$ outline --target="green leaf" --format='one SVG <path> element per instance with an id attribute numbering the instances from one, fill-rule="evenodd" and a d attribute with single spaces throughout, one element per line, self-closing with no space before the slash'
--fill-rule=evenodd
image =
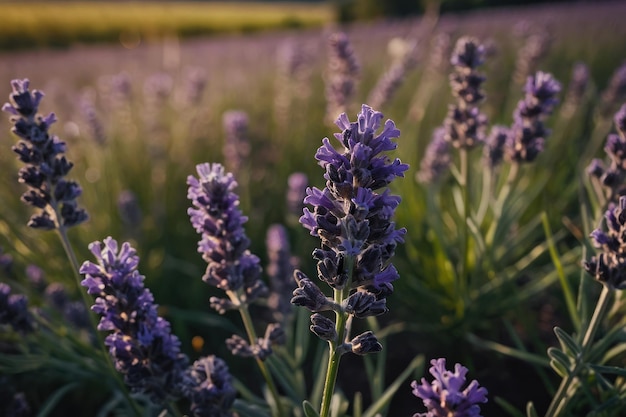
<path id="1" fill-rule="evenodd" d="M 46 401 L 41 408 L 36 417 L 45 417 L 49 415 L 54 409 L 54 408 L 62 398 L 67 393 L 79 385 L 79 384 L 75 382 L 66 385 L 60 388 L 51 395 Z"/>
<path id="2" fill-rule="evenodd" d="M 564 352 L 559 349 L 554 347 L 550 347 L 547 352 L 549 357 L 558 362 L 569 372 L 570 367 L 573 359 Z"/>
<path id="3" fill-rule="evenodd" d="M 306 400 L 302 402 L 302 404 L 305 417 L 319 417 L 319 413 L 314 409 L 311 403 Z"/>
<path id="4" fill-rule="evenodd" d="M 550 360 L 550 365 L 557 374 L 563 378 L 565 378 L 568 374 L 568 370 L 559 362 L 555 360 Z"/>
<path id="5" fill-rule="evenodd" d="M 494 401 L 512 417 L 525 417 L 525 415 L 511 404 L 502 398 L 500 397 L 496 397 L 495 396 Z"/>
<path id="6" fill-rule="evenodd" d="M 589 365 L 593 370 L 599 373 L 604 374 L 609 374 L 616 375 L 624 377 L 626 377 L 626 369 L 618 367 L 612 366 L 590 365 Z"/>
<path id="7" fill-rule="evenodd" d="M 528 402 L 527 404 L 526 411 L 527 417 L 539 417 L 537 413 L 533 403 L 532 402 Z"/>
<path id="8" fill-rule="evenodd" d="M 561 344 L 562 350 L 569 350 L 573 355 L 577 356 L 581 354 L 582 350 L 576 341 L 568 334 L 558 326 L 554 328 L 554 331 Z"/>

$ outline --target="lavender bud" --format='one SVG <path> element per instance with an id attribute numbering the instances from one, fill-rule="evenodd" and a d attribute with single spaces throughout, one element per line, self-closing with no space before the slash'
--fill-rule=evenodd
<path id="1" fill-rule="evenodd" d="M 483 161 L 486 161 L 486 165 L 493 169 L 501 164 L 504 154 L 504 148 L 509 132 L 508 126 L 496 125 L 492 127 L 492 128 L 490 133 L 485 142 L 483 157 Z"/>
<path id="2" fill-rule="evenodd" d="M 237 335 L 234 335 L 227 339 L 226 338 L 226 343 L 227 347 L 233 355 L 243 357 L 254 357 L 255 353 L 253 349 L 246 340 L 241 337 Z"/>
<path id="3" fill-rule="evenodd" d="M 611 113 L 616 106 L 626 98 L 626 61 L 624 61 L 614 72 L 605 90 L 601 93 L 600 110 L 603 115 L 607 115 Z"/>
<path id="4" fill-rule="evenodd" d="M 464 388 L 468 369 L 456 363 L 454 373 L 445 369 L 446 362 L 444 358 L 430 360 L 432 365 L 429 371 L 434 378 L 433 383 L 428 383 L 424 377 L 419 385 L 416 380 L 411 383 L 414 395 L 422 399 L 428 413 L 417 413 L 413 417 L 447 417 L 451 416 L 460 417 L 480 417 L 480 408 L 479 403 L 487 403 L 487 390 L 475 380 L 471 381 L 468 386 Z"/>
<path id="5" fill-rule="evenodd" d="M 311 315 L 311 319 L 312 325 L 310 326 L 310 330 L 321 339 L 328 341 L 336 341 L 337 335 L 335 328 L 335 323 L 328 318 L 318 313 L 314 313 L 316 314 Z"/>
<path id="6" fill-rule="evenodd" d="M 291 174 L 288 178 L 288 189 L 286 197 L 287 202 L 287 206 L 289 213 L 295 216 L 300 216 L 304 207 L 303 201 L 306 196 L 306 189 L 308 186 L 308 178 L 305 173 L 298 172 Z"/>
<path id="7" fill-rule="evenodd" d="M 359 355 L 364 355 L 370 353 L 374 353 L 382 351 L 382 345 L 378 341 L 374 334 L 370 331 L 367 331 L 353 338 L 350 343 L 352 352 Z"/>
<path id="8" fill-rule="evenodd" d="M 219 314 L 223 314 L 229 310 L 234 310 L 238 308 L 237 306 L 227 299 L 216 297 L 210 297 L 209 301 L 210 303 L 210 307 L 216 310 Z"/>
<path id="9" fill-rule="evenodd" d="M 372 293 L 364 291 L 357 291 L 350 296 L 345 302 L 345 308 L 346 312 L 353 315 L 358 318 L 363 318 L 371 316 L 377 316 L 386 313 L 388 310 L 386 306 L 386 298 L 377 299 L 376 295 Z"/>
<path id="10" fill-rule="evenodd" d="M 331 302 L 318 287 L 318 286 L 309 279 L 300 271 L 295 271 L 294 276 L 298 284 L 298 288 L 293 291 L 293 297 L 291 301 L 292 304 L 304 307 L 313 312 L 318 312 L 332 309 Z"/>
<path id="11" fill-rule="evenodd" d="M 266 244 L 269 260 L 269 264 L 266 269 L 272 291 L 268 299 L 268 306 L 272 309 L 275 316 L 278 320 L 282 320 L 291 313 L 291 306 L 290 299 L 294 289 L 295 283 L 293 279 L 294 267 L 294 261 L 290 249 L 287 232 L 284 226 L 277 224 L 269 226 L 267 233 Z"/>

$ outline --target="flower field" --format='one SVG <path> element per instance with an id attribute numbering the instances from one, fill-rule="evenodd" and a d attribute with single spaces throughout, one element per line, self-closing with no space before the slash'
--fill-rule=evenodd
<path id="1" fill-rule="evenodd" d="M 405 19 L 185 39 L 175 35 L 114 40 L 112 44 L 0 52 L 0 89 L 6 102 L 0 122 L 0 380 L 0 416 L 270 416 L 274 417 L 479 416 L 622 416 L 626 414 L 625 225 L 626 191 L 626 3 L 591 2 L 497 9 Z"/>

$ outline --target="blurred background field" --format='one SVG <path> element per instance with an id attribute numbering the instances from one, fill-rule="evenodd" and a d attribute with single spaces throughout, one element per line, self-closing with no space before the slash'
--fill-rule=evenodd
<path id="1" fill-rule="evenodd" d="M 245 363 L 227 353 L 223 343 L 237 317 L 210 312 L 207 301 L 214 291 L 200 280 L 205 265 L 196 250 L 197 235 L 189 223 L 186 179 L 200 162 L 227 162 L 224 155 L 225 133 L 221 118 L 228 110 L 242 110 L 249 116 L 249 151 L 235 173 L 253 252 L 267 264 L 265 233 L 271 223 L 285 224 L 301 268 L 312 276 L 316 268 L 310 255 L 317 242 L 296 221 L 286 205 L 287 177 L 294 172 L 305 172 L 312 186 L 323 187 L 322 171 L 313 158 L 323 139 L 338 130 L 326 122 L 325 83 L 329 34 L 342 29 L 348 35 L 361 68 L 355 96 L 347 109 L 351 119 L 368 99 L 378 80 L 393 64 L 411 54 L 417 64 L 409 68 L 397 92 L 377 107 L 402 130 L 396 155 L 412 167 L 394 188 L 402 198 L 396 222 L 407 229 L 407 242 L 399 247 L 395 262 L 401 277 L 388 301 L 391 312 L 381 318 L 382 325 L 393 324 L 398 332 L 389 336 L 386 355 L 389 380 L 417 353 L 464 362 L 493 398 L 502 397 L 521 410 L 530 398 L 543 410 L 555 383 L 547 363 L 528 365 L 506 353 L 505 345 L 539 355 L 556 342 L 551 327 L 570 325 L 557 273 L 540 219 L 545 214 L 564 267 L 563 274 L 574 288 L 579 284 L 583 223 L 580 210 L 586 165 L 600 153 L 615 112 L 626 98 L 624 86 L 608 99 L 612 77 L 626 61 L 626 2 L 579 2 L 512 7 L 338 24 L 330 4 L 97 3 L 98 11 L 80 2 L 62 4 L 0 2 L 0 91 L 7 100 L 12 78 L 30 78 L 32 87 L 46 92 L 41 111 L 56 112 L 59 122 L 51 130 L 68 143 L 68 157 L 75 165 L 70 176 L 80 182 L 85 194 L 79 199 L 90 215 L 89 222 L 69 232 L 80 261 L 90 258 L 86 244 L 109 236 L 132 241 L 141 258 L 140 271 L 147 276 L 146 282 L 190 356 L 212 352 L 229 359 L 229 366 L 245 380 Z M 509 124 L 526 76 L 537 70 L 550 71 L 563 85 L 559 106 L 547 124 L 553 130 L 543 155 L 521 173 L 519 195 L 511 209 L 514 225 L 495 241 L 493 263 L 476 256 L 472 265 L 474 287 L 466 294 L 458 294 L 447 280 L 453 267 L 442 260 L 448 244 L 454 253 L 454 194 L 434 189 L 417 182 L 415 177 L 434 129 L 441 123 L 452 100 L 448 84 L 449 58 L 454 42 L 462 35 L 476 36 L 490 50 L 484 66 L 486 99 L 481 108 L 493 123 Z M 15 141 L 6 115 L 0 119 L 0 248 L 14 256 L 18 271 L 30 263 L 41 266 L 50 280 L 72 285 L 62 250 L 54 237 L 24 227 L 30 215 L 19 200 L 18 165 L 10 148 Z M 589 69 L 589 81 L 577 102 L 565 105 L 574 67 L 582 62 Z M 388 415 L 411 415 L 417 402 L 406 386 L 392 403 Z M 367 388 L 351 382 L 362 367 L 362 358 L 349 358 L 339 376 L 348 392 Z M 130 194 L 136 204 L 133 217 L 120 210 L 120 197 Z M 491 400 L 484 415 L 503 415 L 501 404 Z M 29 293 L 24 279 L 17 274 L 10 283 Z M 480 151 L 471 158 L 473 170 L 481 173 Z M 192 348 L 192 337 L 203 336 L 204 346 Z M 441 230 L 435 228 L 435 216 L 441 217 Z M 25 384 L 34 377 L 26 373 L 21 379 Z"/>

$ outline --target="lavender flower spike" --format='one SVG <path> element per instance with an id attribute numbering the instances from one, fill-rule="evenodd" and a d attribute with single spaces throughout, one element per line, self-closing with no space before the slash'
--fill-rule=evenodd
<path id="1" fill-rule="evenodd" d="M 28 310 L 28 302 L 26 296 L 21 294 L 11 294 L 11 289 L 6 283 L 0 283 L 0 325 L 10 325 L 15 331 L 23 333 L 31 333 L 34 329 L 33 320 Z"/>
<path id="2" fill-rule="evenodd" d="M 14 125 L 12 130 L 21 140 L 12 148 L 19 160 L 26 164 L 18 173 L 19 181 L 27 185 L 29 189 L 22 196 L 22 201 L 39 209 L 30 219 L 27 226 L 47 230 L 73 226 L 84 222 L 88 217 L 85 211 L 77 206 L 76 199 L 83 193 L 78 183 L 64 179 L 74 165 L 61 155 L 66 151 L 66 144 L 57 137 L 49 134 L 48 129 L 56 120 L 54 112 L 44 117 L 38 115 L 38 108 L 44 94 L 37 90 L 29 92 L 29 79 L 11 81 L 13 90 L 10 96 L 10 103 L 5 103 L 2 110 L 11 114 L 11 120 Z"/>
<path id="3" fill-rule="evenodd" d="M 97 264 L 86 260 L 79 270 L 85 277 L 81 284 L 86 287 L 89 294 L 97 296 L 92 310 L 101 316 L 97 329 L 111 332 L 104 340 L 117 370 L 124 375 L 124 380 L 134 393 L 143 393 L 149 396 L 154 403 L 162 403 L 176 398 L 182 395 L 187 358 L 180 350 L 180 343 L 177 337 L 171 334 L 169 322 L 158 316 L 152 293 L 143 286 L 144 276 L 140 275 L 137 269 L 139 259 L 134 249 L 125 241 L 120 248 L 117 242 L 109 236 L 102 243 L 97 241 L 90 244 L 89 248 L 96 258 Z"/>
<path id="4" fill-rule="evenodd" d="M 229 411 L 233 404 L 236 396 L 236 391 L 232 384 L 232 377 L 225 362 L 217 357 L 211 355 L 198 360 L 190 367 L 189 378 L 193 383 L 189 384 L 189 388 L 185 395 L 191 400 L 191 411 L 195 417 L 228 417 L 234 415 Z"/>
<path id="5" fill-rule="evenodd" d="M 455 365 L 454 373 L 445 368 L 446 362 L 444 358 L 430 360 L 432 367 L 428 370 L 434 378 L 433 383 L 428 383 L 424 377 L 419 385 L 416 380 L 411 383 L 414 395 L 421 398 L 427 409 L 427 413 L 417 413 L 412 417 L 480 417 L 480 408 L 479 404 L 487 402 L 487 391 L 484 387 L 480 387 L 476 380 L 471 381 L 468 386 L 464 388 L 468 369 L 459 364 Z"/>
<path id="6" fill-rule="evenodd" d="M 364 104 L 356 122 L 350 122 L 344 112 L 338 119 L 336 124 L 344 131 L 334 135 L 343 148 L 340 152 L 334 149 L 326 137 L 315 155 L 318 162 L 325 170 L 326 186 L 323 190 L 308 188 L 305 203 L 313 206 L 313 212 L 306 207 L 300 221 L 314 236 L 321 238 L 321 248 L 315 250 L 313 255 L 317 262 L 318 277 L 336 290 L 344 291 L 345 298 L 334 301 L 344 303 L 344 311 L 351 293 L 357 290 L 373 294 L 369 299 L 369 306 L 359 305 L 359 311 L 381 312 L 386 310 L 383 299 L 394 291 L 391 282 L 398 278 L 398 273 L 390 262 L 398 243 L 402 242 L 405 229 L 396 229 L 391 219 L 401 198 L 389 194 L 387 187 L 395 177 L 402 177 L 409 167 L 398 159 L 392 160 L 381 153 L 397 148 L 392 139 L 399 137 L 399 131 L 392 120 L 387 120 L 381 133 L 377 134 L 383 115 Z"/>
<path id="7" fill-rule="evenodd" d="M 539 71 L 533 76 L 529 77 L 524 89 L 525 97 L 520 100 L 514 113 L 514 122 L 509 132 L 505 146 L 505 154 L 508 161 L 520 163 L 533 161 L 544 148 L 544 143 L 549 131 L 544 125 L 544 119 L 552 113 L 553 108 L 558 102 L 556 96 L 561 88 L 560 83 L 554 79 L 551 74 Z"/>

